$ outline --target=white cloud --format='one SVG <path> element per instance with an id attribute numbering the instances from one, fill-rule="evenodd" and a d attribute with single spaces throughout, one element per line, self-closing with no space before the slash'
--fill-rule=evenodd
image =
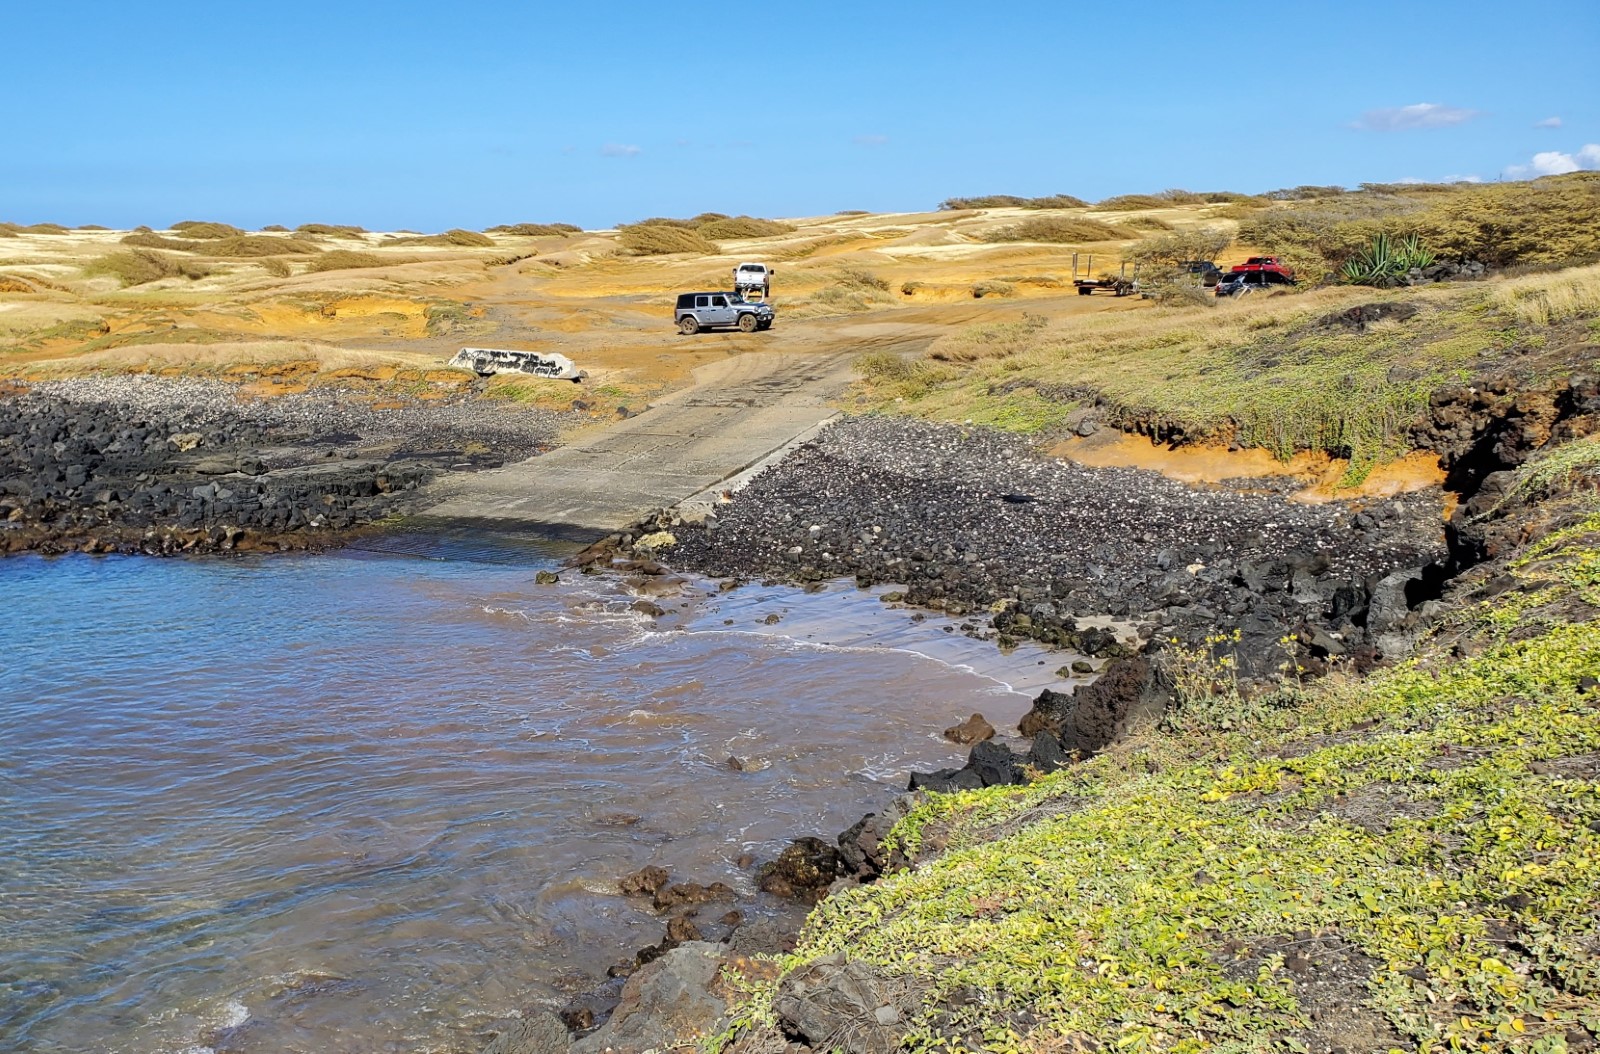
<path id="1" fill-rule="evenodd" d="M 636 145 L 626 144 L 608 143 L 600 148 L 600 154 L 605 157 L 622 158 L 629 158 L 634 157 L 642 153 L 642 148 Z"/>
<path id="2" fill-rule="evenodd" d="M 1375 131 L 1397 131 L 1450 126 L 1460 124 L 1479 116 L 1479 111 L 1433 103 L 1419 103 L 1393 108 L 1385 108 L 1366 111 L 1354 124 L 1356 128 Z"/>
<path id="3" fill-rule="evenodd" d="M 869 147 L 876 147 L 885 145 L 890 141 L 888 135 L 876 134 L 863 134 L 854 136 L 852 142 L 858 146 Z"/>
<path id="4" fill-rule="evenodd" d="M 1600 144 L 1591 143 L 1583 146 L 1573 153 L 1558 151 L 1545 151 L 1534 154 L 1528 164 L 1508 166 L 1505 172 L 1507 176 L 1517 179 L 1562 174 L 1578 171 L 1589 171 L 1600 170 Z"/>
<path id="5" fill-rule="evenodd" d="M 1557 129 L 1563 126 L 1563 120 L 1558 116 L 1551 116 L 1536 122 L 1534 128 L 1553 129 Z"/>

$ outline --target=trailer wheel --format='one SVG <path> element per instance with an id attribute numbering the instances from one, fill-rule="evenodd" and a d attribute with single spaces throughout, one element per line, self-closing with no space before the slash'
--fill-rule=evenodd
<path id="1" fill-rule="evenodd" d="M 771 329 L 773 324 L 773 320 L 767 320 L 761 322 L 758 326 L 759 330 L 763 331 Z"/>
<path id="2" fill-rule="evenodd" d="M 1081 286 L 1077 288 L 1078 295 L 1083 296 L 1091 295 L 1092 289 L 1086 286 Z"/>
<path id="3" fill-rule="evenodd" d="M 747 312 L 741 315 L 738 320 L 738 328 L 743 332 L 747 333 L 754 332 L 757 328 L 759 324 L 759 320 L 754 313 Z"/>
<path id="4" fill-rule="evenodd" d="M 681 320 L 678 327 L 680 332 L 684 335 L 694 335 L 699 331 L 700 327 L 696 318 L 691 315 L 687 315 Z"/>

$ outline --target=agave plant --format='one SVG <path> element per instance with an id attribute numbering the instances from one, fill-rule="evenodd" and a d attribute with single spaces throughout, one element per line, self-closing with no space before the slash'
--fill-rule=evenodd
<path id="1" fill-rule="evenodd" d="M 1421 245 L 1419 237 L 1412 235 L 1397 243 L 1385 231 L 1375 237 L 1370 247 L 1358 253 L 1345 263 L 1340 274 L 1347 283 L 1385 287 L 1397 284 L 1412 270 L 1428 267 L 1434 262 L 1436 255 Z"/>

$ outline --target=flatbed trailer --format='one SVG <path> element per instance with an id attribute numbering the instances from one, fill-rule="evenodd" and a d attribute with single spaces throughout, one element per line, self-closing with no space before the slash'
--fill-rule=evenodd
<path id="1" fill-rule="evenodd" d="M 1138 264 L 1134 265 L 1130 275 L 1127 262 L 1120 262 L 1118 274 L 1094 277 L 1093 254 L 1087 254 L 1084 264 L 1080 271 L 1079 254 L 1073 253 L 1073 284 L 1079 295 L 1090 295 L 1097 291 L 1108 291 L 1117 296 L 1126 296 L 1138 290 Z"/>

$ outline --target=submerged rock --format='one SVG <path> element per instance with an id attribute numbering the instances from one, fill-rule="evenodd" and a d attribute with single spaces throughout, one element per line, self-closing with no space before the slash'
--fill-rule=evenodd
<path id="1" fill-rule="evenodd" d="M 996 733 L 995 728 L 979 713 L 974 713 L 967 719 L 951 727 L 945 729 L 943 733 L 944 738 L 956 744 L 967 745 L 993 738 Z"/>
<path id="2" fill-rule="evenodd" d="M 570 1032 L 559 1018 L 547 1012 L 540 1013 L 512 1022 L 482 1050 L 481 1054 L 568 1054 L 572 1040 Z"/>
<path id="3" fill-rule="evenodd" d="M 598 1031 L 570 1046 L 573 1054 L 641 1054 L 646 1051 L 694 1046 L 723 1029 L 727 1010 L 724 998 L 714 989 L 723 960 L 719 946 L 701 942 L 689 942 L 671 950 L 631 975 L 623 988 L 620 1002 L 608 1021 Z"/>
<path id="4" fill-rule="evenodd" d="M 822 898 L 827 889 L 840 874 L 842 860 L 838 850 L 820 839 L 813 837 L 803 837 L 795 840 L 781 852 L 777 859 L 763 868 L 758 887 L 763 891 L 777 896 L 815 903 Z"/>

